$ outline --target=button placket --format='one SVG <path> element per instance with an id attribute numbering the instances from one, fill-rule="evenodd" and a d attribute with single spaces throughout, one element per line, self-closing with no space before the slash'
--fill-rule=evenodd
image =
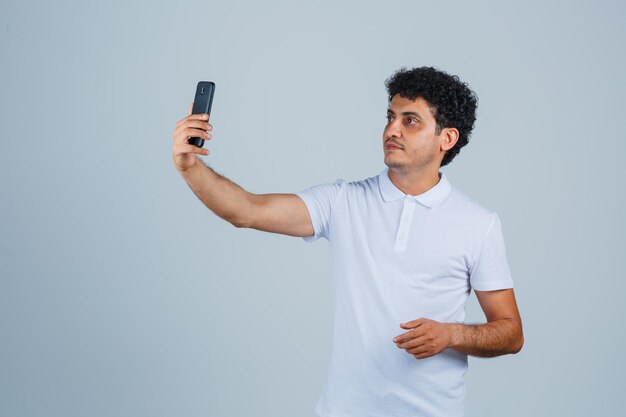
<path id="1" fill-rule="evenodd" d="M 406 249 L 410 231 L 416 201 L 409 197 L 405 197 L 403 207 L 403 209 L 398 228 L 395 241 L 394 250 L 400 252 L 404 252 Z"/>

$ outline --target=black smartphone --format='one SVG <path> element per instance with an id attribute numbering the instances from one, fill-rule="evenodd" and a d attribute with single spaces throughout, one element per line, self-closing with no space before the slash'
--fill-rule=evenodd
<path id="1" fill-rule="evenodd" d="M 208 81 L 200 81 L 197 85 L 195 96 L 192 109 L 192 114 L 210 114 L 215 88 L 215 83 Z M 188 143 L 192 144 L 198 147 L 203 147 L 205 140 L 199 137 L 192 137 L 188 139 Z"/>

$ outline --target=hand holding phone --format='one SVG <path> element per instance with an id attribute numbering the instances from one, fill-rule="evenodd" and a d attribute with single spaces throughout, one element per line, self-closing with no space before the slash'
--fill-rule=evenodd
<path id="1" fill-rule="evenodd" d="M 208 81 L 200 81 L 197 85 L 193 106 L 192 110 L 192 114 L 208 114 L 210 118 L 211 109 L 215 88 L 215 83 Z M 203 147 L 204 143 L 204 139 L 200 137 L 190 137 L 187 142 L 198 147 Z"/>
<path id="2" fill-rule="evenodd" d="M 206 149 L 202 148 L 204 141 L 212 139 L 212 135 L 209 133 L 212 129 L 212 125 L 208 122 L 215 84 L 211 82 L 199 82 L 196 92 L 196 100 L 189 107 L 189 114 L 185 117 L 177 122 L 174 132 L 173 151 L 173 159 L 176 169 L 181 173 L 194 166 L 197 161 L 196 155 L 208 155 L 210 152 Z"/>

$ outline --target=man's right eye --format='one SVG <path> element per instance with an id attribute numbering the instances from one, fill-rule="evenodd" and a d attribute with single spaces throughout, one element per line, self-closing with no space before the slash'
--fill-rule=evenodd
<path id="1" fill-rule="evenodd" d="M 387 122 L 390 122 L 392 118 L 392 117 L 388 115 L 386 116 Z"/>

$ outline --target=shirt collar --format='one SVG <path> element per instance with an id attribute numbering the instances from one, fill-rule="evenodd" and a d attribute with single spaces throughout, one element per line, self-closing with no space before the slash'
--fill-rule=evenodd
<path id="1" fill-rule="evenodd" d="M 378 176 L 379 187 L 383 200 L 387 202 L 407 197 L 412 198 L 423 205 L 432 208 L 438 207 L 445 199 L 451 190 L 451 185 L 444 172 L 439 172 L 440 176 L 440 179 L 438 183 L 430 189 L 419 195 L 414 196 L 406 194 L 396 187 L 394 183 L 390 179 L 388 173 L 390 167 L 386 167 Z"/>

